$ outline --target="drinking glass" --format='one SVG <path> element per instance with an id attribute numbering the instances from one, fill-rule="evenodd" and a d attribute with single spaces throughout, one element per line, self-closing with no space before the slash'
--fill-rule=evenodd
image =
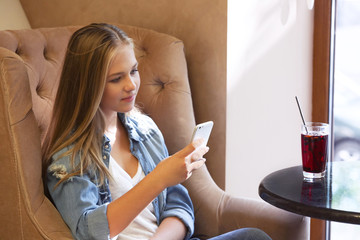
<path id="1" fill-rule="evenodd" d="M 324 177 L 326 168 L 328 147 L 328 142 L 329 126 L 327 123 L 313 122 L 308 122 L 304 125 L 302 125 L 301 132 L 301 140 L 302 158 L 303 172 L 304 178 L 309 180 Z"/>

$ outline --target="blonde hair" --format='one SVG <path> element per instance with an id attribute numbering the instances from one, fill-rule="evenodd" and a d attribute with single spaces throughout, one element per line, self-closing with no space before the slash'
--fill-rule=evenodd
<path id="1" fill-rule="evenodd" d="M 121 30 L 115 26 L 102 23 L 98 24 L 91 24 L 76 31 L 72 36 L 69 42 L 67 50 L 53 110 L 51 123 L 48 130 L 43 146 L 43 152 L 44 170 L 46 170 L 51 161 L 53 155 L 67 146 L 72 146 L 69 150 L 59 157 L 71 154 L 71 164 L 73 171 L 69 173 L 59 181 L 57 185 L 75 175 L 81 175 L 85 172 L 93 172 L 99 174 L 99 184 L 103 184 L 105 177 L 109 177 L 109 172 L 102 159 L 102 153 L 101 149 L 105 125 L 103 115 L 100 109 L 100 104 L 104 90 L 109 66 L 115 54 L 116 48 L 126 45 L 134 46 L 132 40 Z M 75 165 L 75 156 L 80 155 L 80 162 Z"/>

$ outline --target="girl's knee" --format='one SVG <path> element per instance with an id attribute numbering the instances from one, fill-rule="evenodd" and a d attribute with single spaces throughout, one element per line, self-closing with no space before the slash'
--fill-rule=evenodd
<path id="1" fill-rule="evenodd" d="M 248 238 L 245 239 L 254 240 L 271 240 L 271 239 L 265 232 L 260 229 L 256 228 L 244 228 L 239 230 L 243 230 L 247 232 L 246 234 Z"/>
<path id="2" fill-rule="evenodd" d="M 241 228 L 221 235 L 210 239 L 213 240 L 271 240 L 271 238 L 263 231 L 259 229 L 255 228 Z"/>

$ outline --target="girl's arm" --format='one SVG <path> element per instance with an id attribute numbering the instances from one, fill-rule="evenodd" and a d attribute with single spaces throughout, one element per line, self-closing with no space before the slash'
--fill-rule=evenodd
<path id="1" fill-rule="evenodd" d="M 186 234 L 187 230 L 185 226 L 181 220 L 175 217 L 168 217 L 163 220 L 160 225 L 153 237 L 149 240 L 161 240 L 165 239 L 170 240 L 180 240 L 184 239 Z"/>
<path id="2" fill-rule="evenodd" d="M 107 216 L 110 233 L 110 237 L 114 237 L 126 228 L 136 216 L 166 188 L 182 182 L 188 178 L 193 170 L 197 169 L 203 165 L 205 161 L 199 160 L 208 151 L 208 147 L 201 147 L 201 141 L 190 144 L 180 151 L 160 162 L 155 169 L 129 191 L 119 198 L 109 204 L 107 208 Z"/>

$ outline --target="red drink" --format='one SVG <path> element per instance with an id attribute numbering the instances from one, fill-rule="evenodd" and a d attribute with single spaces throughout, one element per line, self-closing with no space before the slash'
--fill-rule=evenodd
<path id="1" fill-rule="evenodd" d="M 304 172 L 313 173 L 323 173 L 325 170 L 327 158 L 327 145 L 328 135 L 311 135 L 301 134 L 302 159 L 303 167 Z"/>

